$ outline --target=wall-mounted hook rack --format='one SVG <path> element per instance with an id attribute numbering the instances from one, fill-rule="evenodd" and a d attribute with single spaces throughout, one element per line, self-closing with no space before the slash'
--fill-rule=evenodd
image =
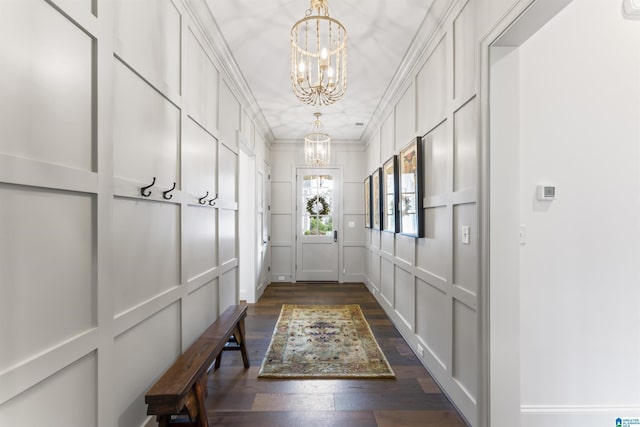
<path id="1" fill-rule="evenodd" d="M 208 201 L 210 202 L 208 202 L 210 206 L 214 206 L 215 204 L 215 202 L 218 198 L 218 193 L 215 194 L 217 195 L 213 198 Z"/>
<path id="2" fill-rule="evenodd" d="M 199 204 L 204 205 L 206 202 L 205 198 L 206 199 L 208 197 L 209 193 L 208 190 L 205 195 L 202 197 L 198 199 Z"/>
<path id="3" fill-rule="evenodd" d="M 168 190 L 163 192 L 163 197 L 165 200 L 169 200 L 174 196 L 168 194 L 175 190 L 176 186 L 176 182 L 174 182 L 172 188 Z"/>
<path id="4" fill-rule="evenodd" d="M 149 197 L 152 193 L 149 189 L 154 186 L 156 181 L 156 177 L 153 177 L 153 180 L 151 184 L 147 186 L 141 188 L 140 190 L 141 196 L 145 197 Z"/>

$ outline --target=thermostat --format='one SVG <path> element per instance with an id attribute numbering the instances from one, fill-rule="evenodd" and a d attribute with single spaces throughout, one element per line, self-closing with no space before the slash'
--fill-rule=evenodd
<path id="1" fill-rule="evenodd" d="M 537 188 L 537 199 L 543 201 L 555 200 L 556 187 L 552 185 L 538 185 Z"/>
<path id="2" fill-rule="evenodd" d="M 628 18 L 635 19 L 640 19 L 640 0 L 623 0 L 623 6 L 624 16 Z"/>

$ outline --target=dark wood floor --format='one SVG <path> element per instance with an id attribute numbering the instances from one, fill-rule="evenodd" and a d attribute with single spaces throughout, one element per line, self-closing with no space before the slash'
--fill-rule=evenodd
<path id="1" fill-rule="evenodd" d="M 244 370 L 239 352 L 224 352 L 221 368 L 209 376 L 206 406 L 211 425 L 230 426 L 272 427 L 377 426 L 383 427 L 414 426 L 462 427 L 466 425 L 419 361 L 376 301 L 363 284 L 311 283 L 271 284 L 256 304 L 250 304 L 246 321 L 246 337 L 251 365 L 250 369 Z M 357 379 L 336 380 L 300 379 L 258 379 L 257 375 L 282 306 L 286 304 L 359 304 L 380 345 L 396 374 L 396 379 L 361 380 Z"/>

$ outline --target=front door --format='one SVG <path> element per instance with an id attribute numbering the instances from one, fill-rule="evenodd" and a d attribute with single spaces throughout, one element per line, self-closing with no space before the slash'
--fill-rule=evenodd
<path id="1" fill-rule="evenodd" d="M 296 261 L 296 281 L 339 281 L 339 249 L 338 240 L 340 199 L 341 175 L 338 169 L 301 169 L 297 170 L 297 193 Z"/>

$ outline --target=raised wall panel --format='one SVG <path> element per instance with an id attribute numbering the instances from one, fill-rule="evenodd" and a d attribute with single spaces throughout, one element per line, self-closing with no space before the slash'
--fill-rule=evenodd
<path id="1" fill-rule="evenodd" d="M 391 157 L 394 152 L 394 137 L 395 133 L 394 126 L 394 116 L 391 112 L 382 124 L 380 132 L 380 148 L 381 162 L 383 162 L 387 159 Z"/>
<path id="2" fill-rule="evenodd" d="M 114 312 L 118 314 L 154 297 L 175 286 L 180 285 L 180 251 L 179 234 L 180 212 L 179 206 L 171 203 L 153 202 L 134 199 L 115 198 L 113 204 L 114 290 Z"/>
<path id="3" fill-rule="evenodd" d="M 477 178 L 477 142 L 478 138 L 477 119 L 477 102 L 475 97 L 454 114 L 455 129 L 454 134 L 454 191 L 459 191 L 467 189 L 475 189 Z"/>
<path id="4" fill-rule="evenodd" d="M 370 245 L 371 247 L 376 249 L 380 249 L 381 245 L 381 231 L 371 230 L 370 232 L 371 236 Z"/>
<path id="5" fill-rule="evenodd" d="M 288 214 L 271 214 L 272 238 L 272 242 L 279 244 L 293 244 L 293 231 L 291 226 L 292 224 L 292 215 Z"/>
<path id="6" fill-rule="evenodd" d="M 237 276 L 238 270 L 237 268 L 233 268 L 220 276 L 219 283 L 219 312 L 222 313 L 231 305 L 238 303 Z"/>
<path id="7" fill-rule="evenodd" d="M 2 77 L 0 81 L 0 152 L 24 158 L 48 162 L 85 170 L 93 170 L 94 145 L 92 139 L 92 39 L 70 21 L 43 0 L 3 1 L 0 17 L 0 56 L 2 60 Z"/>
<path id="8" fill-rule="evenodd" d="M 449 299 L 446 294 L 430 284 L 419 279 L 416 279 L 416 311 L 415 315 L 416 319 L 415 333 L 426 346 L 431 353 L 439 362 L 446 369 L 446 361 L 450 352 L 447 350 L 450 340 Z"/>
<path id="9" fill-rule="evenodd" d="M 292 183 L 286 182 L 278 182 L 276 183 L 272 183 L 271 187 L 272 191 L 271 198 L 271 209 L 272 213 L 287 213 L 291 212 L 293 208 L 292 197 Z"/>
<path id="10" fill-rule="evenodd" d="M 365 252 L 364 247 L 344 247 L 344 261 L 343 265 L 348 266 L 346 269 L 346 273 L 351 275 L 356 274 L 364 274 L 366 266 L 365 265 Z"/>
<path id="11" fill-rule="evenodd" d="M 476 53 L 477 47 L 476 22 L 474 10 L 477 2 L 469 0 L 454 21 L 453 27 L 454 37 L 454 95 L 456 99 L 463 97 L 468 96 L 475 91 L 475 83 L 477 78 Z"/>
<path id="12" fill-rule="evenodd" d="M 426 135 L 423 140 L 425 172 L 424 173 L 424 193 L 426 198 L 446 194 L 448 190 L 447 186 L 448 180 L 448 161 L 450 157 L 450 140 L 448 136 L 448 126 L 447 121 L 443 123 Z"/>
<path id="13" fill-rule="evenodd" d="M 145 183 L 151 182 L 152 176 L 157 178 L 156 185 L 171 187 L 173 182 L 177 182 L 180 118 L 180 111 L 165 98 L 123 65 L 119 60 L 114 59 L 113 131 L 114 149 L 114 176 L 125 178 Z"/>
<path id="14" fill-rule="evenodd" d="M 369 279 L 370 279 L 375 290 L 380 291 L 381 289 L 381 283 L 380 279 L 381 275 L 381 257 L 373 252 L 370 252 L 369 263 L 370 270 L 369 275 Z"/>
<path id="15" fill-rule="evenodd" d="M 343 242 L 348 242 L 352 243 L 356 242 L 365 243 L 365 234 L 364 219 L 364 215 L 344 215 L 343 218 L 345 223 L 343 227 L 344 233 L 343 239 L 342 237 Z"/>
<path id="16" fill-rule="evenodd" d="M 219 103 L 220 107 L 219 112 L 219 119 L 220 139 L 222 143 L 232 148 L 237 149 L 237 131 L 240 130 L 240 105 L 235 97 L 225 82 L 223 82 L 220 87 L 220 96 Z"/>
<path id="17" fill-rule="evenodd" d="M 204 128 L 213 134 L 218 128 L 218 91 L 219 73 L 195 36 L 191 30 L 187 31 L 186 46 L 186 54 L 184 67 L 185 77 L 184 84 L 185 100 L 186 110 L 190 117 L 194 119 Z"/>
<path id="18" fill-rule="evenodd" d="M 414 329 L 415 321 L 415 300 L 416 296 L 415 287 L 415 279 L 411 274 L 403 269 L 396 266 L 395 269 L 395 311 L 404 321 L 408 327 L 412 330 Z"/>
<path id="19" fill-rule="evenodd" d="M 117 375 L 114 375 L 114 409 L 117 416 L 118 426 L 140 426 L 145 420 L 147 406 L 144 402 L 144 395 L 157 378 L 169 367 L 181 352 L 181 343 L 180 332 L 181 328 L 180 309 L 180 303 L 176 302 L 151 316 L 115 338 L 114 343 L 113 366 L 117 368 Z"/>
<path id="20" fill-rule="evenodd" d="M 170 0 L 116 0 L 114 10 L 114 44 L 115 52 L 140 74 L 165 93 L 180 94 L 180 57 L 181 35 L 181 16 Z"/>
<path id="21" fill-rule="evenodd" d="M 217 278 L 196 289 L 186 297 L 183 302 L 183 332 L 182 343 L 183 349 L 187 349 L 200 335 L 205 329 L 215 321 L 219 314 L 219 283 Z"/>
<path id="22" fill-rule="evenodd" d="M 389 255 L 393 256 L 395 253 L 395 243 L 396 241 L 394 233 L 387 232 L 383 232 L 381 235 L 381 251 Z"/>
<path id="23" fill-rule="evenodd" d="M 236 216 L 237 211 L 233 210 L 221 209 L 218 210 L 219 226 L 218 230 L 219 246 L 219 257 L 221 265 L 237 257 L 237 249 Z"/>
<path id="24" fill-rule="evenodd" d="M 291 265 L 292 247 L 288 246 L 284 247 L 276 246 L 271 246 L 271 269 L 273 274 L 279 274 L 285 276 L 284 280 L 288 282 L 291 278 L 290 275 L 292 274 Z"/>
<path id="25" fill-rule="evenodd" d="M 343 213 L 356 213 L 364 211 L 364 187 L 363 183 L 359 182 L 344 182 L 343 185 Z"/>
<path id="26" fill-rule="evenodd" d="M 396 257 L 402 260 L 411 265 L 415 265 L 415 249 L 416 241 L 419 240 L 412 237 L 396 234 L 396 243 L 395 247 L 396 251 Z"/>
<path id="27" fill-rule="evenodd" d="M 454 206 L 454 216 L 453 223 L 454 227 L 453 250 L 453 265 L 454 269 L 453 284 L 461 287 L 467 290 L 474 295 L 477 295 L 478 287 L 478 247 L 477 242 L 478 238 L 477 215 L 476 203 L 470 203 L 461 205 Z M 470 244 L 466 245 L 461 242 L 462 226 L 470 226 Z"/>
<path id="28" fill-rule="evenodd" d="M 380 262 L 380 293 L 391 307 L 395 307 L 395 290 L 394 267 L 393 263 L 381 257 Z"/>
<path id="29" fill-rule="evenodd" d="M 0 372 L 96 326 L 96 289 L 94 265 L 95 254 L 95 204 L 93 196 L 82 193 L 65 192 L 28 187 L 0 184 L 0 284 L 0 340 L 2 347 L 0 354 Z"/>
<path id="30" fill-rule="evenodd" d="M 81 427 L 97 425 L 97 354 L 93 352 L 74 362 L 62 370 L 57 372 L 43 381 L 0 406 L 0 426 L 41 426 L 62 425 L 72 427 Z M 60 412 L 61 408 L 70 408 L 64 412 L 64 422 L 56 420 L 57 416 L 62 416 Z M 69 407 L 71 401 L 73 408 Z"/>
<path id="31" fill-rule="evenodd" d="M 416 136 L 416 101 L 415 86 L 412 82 L 396 105 L 395 108 L 395 148 L 394 152 L 398 152 Z"/>
<path id="32" fill-rule="evenodd" d="M 185 166 L 182 170 L 183 184 L 183 190 L 188 193 L 188 202 L 195 203 L 197 198 L 204 196 L 208 191 L 210 199 L 214 197 L 217 190 L 217 179 L 216 175 L 217 165 L 217 154 L 218 144 L 215 138 L 190 118 L 185 123 L 184 135 L 182 145 L 182 161 Z"/>
<path id="33" fill-rule="evenodd" d="M 446 41 L 446 37 L 443 38 L 431 54 L 423 68 L 418 73 L 416 79 L 417 88 L 416 92 L 417 100 L 417 116 L 419 133 L 422 134 L 426 133 L 446 117 L 448 76 Z"/>
<path id="34" fill-rule="evenodd" d="M 246 111 L 242 108 L 241 113 L 240 129 L 245 144 L 251 149 L 255 149 L 255 126 Z"/>
<path id="35" fill-rule="evenodd" d="M 237 154 L 232 151 L 224 145 L 219 145 L 220 149 L 219 153 L 220 157 L 219 170 L 219 179 L 218 190 L 221 201 L 236 203 L 237 201 L 237 176 L 236 171 L 238 166 Z"/>
<path id="36" fill-rule="evenodd" d="M 185 256 L 183 260 L 185 265 L 188 280 L 191 280 L 211 270 L 218 265 L 217 232 L 217 223 L 216 219 L 218 210 L 206 207 L 196 206 L 187 206 L 184 211 L 185 215 L 184 227 L 182 235 L 184 244 Z"/>
<path id="37" fill-rule="evenodd" d="M 339 151 L 336 153 L 337 163 L 346 167 L 343 170 L 343 182 L 363 182 L 363 178 L 365 166 L 365 162 L 363 160 L 365 152 L 359 151 Z M 364 207 L 362 204 L 359 211 L 363 211 Z M 361 200 L 365 200 L 362 197 Z"/>
<path id="38" fill-rule="evenodd" d="M 446 207 L 438 207 L 436 208 L 429 208 L 424 210 L 425 230 L 425 238 L 418 239 L 417 244 L 417 267 L 444 280 L 448 280 L 448 268 L 450 255 L 449 244 L 451 233 L 450 221 Z"/>
<path id="39" fill-rule="evenodd" d="M 295 152 L 289 151 L 274 151 L 272 154 L 272 166 L 271 170 L 272 178 L 272 185 L 281 182 L 288 182 L 292 181 L 292 171 L 291 166 L 296 164 L 296 157 Z"/>
<path id="40" fill-rule="evenodd" d="M 477 393 L 477 366 L 478 362 L 477 317 L 476 312 L 467 306 L 458 301 L 453 300 L 453 336 L 452 375 L 454 379 L 465 391 L 470 398 L 475 400 Z"/>

